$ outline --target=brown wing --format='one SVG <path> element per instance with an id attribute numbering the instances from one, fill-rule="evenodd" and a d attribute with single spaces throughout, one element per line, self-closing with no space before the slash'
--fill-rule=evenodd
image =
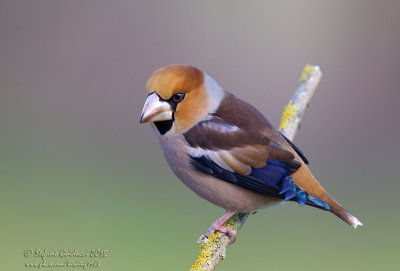
<path id="1" fill-rule="evenodd" d="M 211 114 L 209 119 L 200 122 L 185 133 L 184 136 L 190 146 L 197 155 L 205 155 L 221 167 L 245 175 L 251 174 L 251 168 L 260 168 L 266 165 L 266 160 L 269 159 L 294 164 L 298 167 L 302 164 L 295 159 L 295 154 L 282 146 L 288 144 L 280 134 L 265 118 L 259 111 L 247 103 L 238 99 L 230 93 L 227 92 L 219 107 L 215 113 Z"/>

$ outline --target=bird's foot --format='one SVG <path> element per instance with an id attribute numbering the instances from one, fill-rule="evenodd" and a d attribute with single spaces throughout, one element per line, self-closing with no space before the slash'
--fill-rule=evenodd
<path id="1" fill-rule="evenodd" d="M 213 223 L 211 227 L 208 230 L 206 234 L 201 236 L 198 241 L 199 242 L 203 241 L 204 239 L 212 234 L 217 230 L 228 235 L 230 238 L 232 243 L 235 242 L 236 238 L 236 233 L 234 230 L 224 226 L 223 224 L 234 214 L 236 213 L 234 212 L 229 212 L 229 211 L 219 219 Z"/>
<path id="2" fill-rule="evenodd" d="M 228 235 L 231 240 L 231 243 L 234 243 L 236 240 L 236 235 L 235 231 L 229 228 L 222 225 L 218 226 L 211 226 L 207 232 L 206 234 L 202 234 L 198 240 L 198 243 L 201 243 L 204 239 L 209 237 L 210 235 L 214 234 L 217 230 Z"/>
<path id="3" fill-rule="evenodd" d="M 214 223 L 209 229 L 207 233 L 206 232 L 206 236 L 208 236 L 212 234 L 217 230 L 228 235 L 231 240 L 231 241 L 233 244 L 236 240 L 236 233 L 233 229 L 226 227 L 222 224 L 216 223 Z"/>

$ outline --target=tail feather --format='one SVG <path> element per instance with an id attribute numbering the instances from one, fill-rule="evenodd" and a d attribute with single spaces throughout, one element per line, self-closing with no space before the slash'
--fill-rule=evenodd
<path id="1" fill-rule="evenodd" d="M 331 212 L 333 213 L 348 224 L 354 228 L 357 228 L 358 226 L 362 226 L 363 224 L 360 220 L 344 208 L 338 204 L 334 206 L 333 205 Z"/>
<path id="2" fill-rule="evenodd" d="M 291 175 L 293 180 L 300 189 L 304 190 L 308 194 L 328 204 L 332 208 L 330 209 L 325 207 L 321 208 L 333 213 L 355 229 L 356 227 L 364 224 L 359 220 L 352 214 L 344 208 L 331 196 L 327 192 L 318 182 L 305 164 L 301 164 L 303 165 L 295 172 Z M 296 158 L 299 160 L 300 158 L 297 154 Z M 318 205 L 313 207 L 320 207 Z"/>
<path id="3" fill-rule="evenodd" d="M 361 221 L 351 213 L 344 208 L 337 202 L 328 194 L 326 192 L 324 199 L 325 201 L 307 194 L 304 191 L 297 188 L 298 190 L 296 196 L 289 200 L 297 201 L 300 206 L 304 205 L 308 205 L 317 208 L 333 213 L 345 222 L 354 228 L 364 225 Z M 303 193 L 304 197 L 300 197 Z"/>

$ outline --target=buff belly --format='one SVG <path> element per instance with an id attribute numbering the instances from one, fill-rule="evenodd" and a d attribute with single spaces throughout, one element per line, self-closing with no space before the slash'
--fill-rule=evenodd
<path id="1" fill-rule="evenodd" d="M 167 161 L 172 170 L 178 178 L 198 195 L 216 205 L 229 211 L 240 212 L 250 212 L 267 206 L 279 204 L 282 200 L 273 198 L 248 190 L 206 174 L 199 172 L 192 167 L 190 163 L 190 159 L 186 152 L 184 139 L 176 137 L 163 136 L 160 140 L 160 144 Z"/>

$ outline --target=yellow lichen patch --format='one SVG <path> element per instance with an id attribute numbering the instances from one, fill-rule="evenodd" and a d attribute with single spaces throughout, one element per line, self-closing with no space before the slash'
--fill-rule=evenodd
<path id="1" fill-rule="evenodd" d="M 282 115 L 279 130 L 287 128 L 290 124 L 291 123 L 291 119 L 297 114 L 298 110 L 298 105 L 292 103 L 292 101 L 290 101 L 287 106 L 286 106 Z"/>
<path id="2" fill-rule="evenodd" d="M 310 75 L 312 75 L 316 74 L 317 71 L 315 70 L 313 66 L 309 65 L 306 65 L 303 70 L 301 76 L 299 80 L 299 83 L 302 83 L 307 81 Z"/>
<path id="3" fill-rule="evenodd" d="M 191 271 L 198 271 L 207 270 L 207 267 L 210 263 L 211 257 L 216 250 L 216 248 L 217 248 L 221 246 L 219 238 L 220 231 L 217 231 L 212 234 L 208 236 L 203 238 L 203 239 L 199 244 L 200 249 L 199 253 L 195 262 L 192 266 Z"/>
<path id="4" fill-rule="evenodd" d="M 236 219 L 237 214 L 236 214 L 233 216 L 224 223 L 224 227 L 225 226 L 231 229 L 236 230 L 237 230 L 237 228 L 236 224 L 237 218 Z"/>
<path id="5" fill-rule="evenodd" d="M 221 238 L 227 235 L 217 230 L 213 233 L 203 238 L 199 244 L 200 249 L 199 253 L 195 262 L 192 266 L 191 271 L 199 271 L 208 270 L 208 266 L 216 265 L 216 257 L 223 259 L 225 256 L 225 251 L 228 244 L 221 243 Z M 241 225 L 242 225 L 243 221 L 247 218 L 248 214 L 240 214 L 235 214 L 229 219 L 224 223 L 224 226 L 234 230 L 236 234 L 238 230 Z"/>

